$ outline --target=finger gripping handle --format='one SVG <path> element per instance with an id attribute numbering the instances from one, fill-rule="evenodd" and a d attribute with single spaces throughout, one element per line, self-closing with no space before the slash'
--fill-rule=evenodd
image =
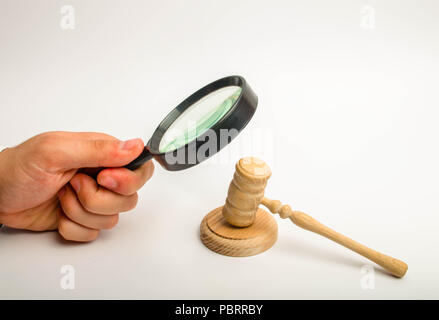
<path id="1" fill-rule="evenodd" d="M 146 162 L 152 159 L 154 157 L 153 156 L 147 148 L 145 147 L 141 154 L 135 159 L 128 164 L 124 166 L 124 167 L 133 171 L 137 169 L 143 165 Z"/>

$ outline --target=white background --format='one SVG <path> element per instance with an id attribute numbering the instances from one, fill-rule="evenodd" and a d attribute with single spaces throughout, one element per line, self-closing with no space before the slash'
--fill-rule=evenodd
<path id="1" fill-rule="evenodd" d="M 152 298 L 159 299 L 258 298 L 262 299 L 325 298 L 372 299 L 395 298 L 439 298 L 438 217 L 439 152 L 438 143 L 439 5 L 437 1 L 245 1 L 241 0 L 213 1 L 30 1 L 0 0 L 0 145 L 13 146 L 38 133 L 51 130 L 102 131 L 123 139 L 142 137 L 145 142 L 163 117 L 183 99 L 202 86 L 223 76 L 238 74 L 245 77 L 259 97 L 258 111 L 244 133 L 225 150 L 207 162 L 186 171 L 168 173 L 157 164 L 155 175 L 141 191 L 138 208 L 123 215 L 116 229 L 105 232 L 92 244 L 73 244 L 62 241 L 56 232 L 34 233 L 3 228 L 0 232 L 0 298 Z M 209 251 L 199 240 L 198 227 L 204 215 L 224 202 L 236 160 L 247 155 L 259 156 L 271 166 L 273 173 L 266 190 L 267 195 L 308 213 L 327 225 L 371 247 L 407 262 L 410 267 L 405 278 L 397 280 L 375 267 L 375 290 L 363 290 L 361 268 L 368 260 L 317 235 L 301 229 L 277 217 L 280 238 L 272 249 L 257 256 L 245 258 L 225 257 Z M 76 290 L 61 290 L 62 265 L 73 265 L 76 271 Z M 60 26 L 62 5 L 74 5 L 76 20 L 75 30 L 63 30 Z M 373 29 L 368 19 L 374 10 L 375 23 Z"/>

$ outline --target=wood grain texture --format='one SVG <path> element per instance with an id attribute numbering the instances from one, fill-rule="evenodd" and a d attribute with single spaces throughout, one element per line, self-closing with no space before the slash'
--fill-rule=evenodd
<path id="1" fill-rule="evenodd" d="M 403 277 L 409 267 L 404 262 L 371 249 L 327 227 L 301 211 L 293 211 L 289 205 L 284 205 L 278 200 L 272 200 L 264 197 L 264 190 L 271 175 L 271 170 L 265 162 L 253 157 L 240 159 L 236 165 L 234 176 L 229 188 L 225 205 L 210 212 L 203 220 L 200 227 L 201 239 L 206 246 L 216 252 L 231 256 L 247 256 L 256 254 L 265 250 L 272 246 L 277 238 L 277 224 L 269 213 L 259 208 L 261 203 L 273 213 L 278 213 L 282 219 L 288 218 L 299 227 L 319 234 L 367 258 L 381 266 L 396 277 Z"/>
<path id="2" fill-rule="evenodd" d="M 404 262 L 367 247 L 335 231 L 324 225 L 308 215 L 300 211 L 293 211 L 289 205 L 282 205 L 280 201 L 276 200 L 272 200 L 264 197 L 262 200 L 262 204 L 268 208 L 273 213 L 278 213 L 283 219 L 288 218 L 296 225 L 304 229 L 314 232 L 335 242 L 365 257 L 381 266 L 396 277 L 402 277 L 406 274 L 408 267 Z"/>
<path id="3" fill-rule="evenodd" d="M 226 221 L 235 226 L 244 227 L 249 226 L 253 224 L 258 206 L 264 195 L 264 190 L 268 180 L 271 175 L 271 170 L 265 162 L 254 157 L 247 157 L 239 160 L 236 165 L 234 175 L 229 187 L 226 202 L 223 209 L 223 215 Z"/>
<path id="4" fill-rule="evenodd" d="M 201 223 L 200 228 L 200 237 L 205 246 L 213 251 L 223 255 L 239 257 L 256 255 L 268 249 L 276 242 L 278 232 L 277 223 L 271 214 L 262 209 L 257 209 L 255 216 L 255 221 L 251 226 L 243 228 L 230 225 L 224 218 L 222 214 L 223 206 L 213 210 L 207 214 Z"/>

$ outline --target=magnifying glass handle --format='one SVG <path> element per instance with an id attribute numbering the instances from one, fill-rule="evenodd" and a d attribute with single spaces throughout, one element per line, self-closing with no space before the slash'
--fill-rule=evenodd
<path id="1" fill-rule="evenodd" d="M 153 156 L 147 148 L 145 147 L 141 154 L 135 159 L 124 167 L 133 171 L 137 169 L 143 165 L 146 162 L 152 159 L 154 157 Z"/>

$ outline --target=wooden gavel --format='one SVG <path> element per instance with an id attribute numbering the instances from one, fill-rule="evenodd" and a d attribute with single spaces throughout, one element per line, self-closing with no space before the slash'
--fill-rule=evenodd
<path id="1" fill-rule="evenodd" d="M 273 226 L 271 220 L 264 216 L 264 211 L 258 207 L 261 203 L 273 213 L 278 213 L 282 219 L 289 218 L 293 223 L 302 228 L 319 234 L 365 257 L 381 266 L 396 277 L 403 277 L 409 267 L 404 262 L 381 253 L 363 245 L 327 227 L 301 211 L 292 210 L 289 205 L 283 205 L 279 200 L 271 200 L 263 196 L 268 179 L 271 175 L 271 170 L 265 162 L 256 158 L 250 157 L 241 159 L 236 165 L 236 170 L 228 191 L 228 195 L 224 206 L 216 209 L 209 213 L 203 221 L 201 228 L 201 237 L 206 246 L 219 253 L 230 255 L 246 255 L 244 254 L 235 254 L 239 247 L 245 246 L 250 255 L 261 252 L 269 248 L 277 239 L 277 225 Z M 271 242 L 257 250 L 254 243 L 259 235 L 261 241 Z M 272 229 L 271 233 L 267 231 L 263 234 L 264 230 Z M 225 239 L 219 239 L 220 235 Z"/>

